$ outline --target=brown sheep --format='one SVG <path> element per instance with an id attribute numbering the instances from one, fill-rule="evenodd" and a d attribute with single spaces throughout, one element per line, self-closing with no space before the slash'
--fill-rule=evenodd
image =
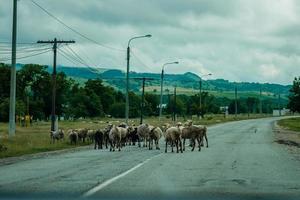
<path id="1" fill-rule="evenodd" d="M 159 146 L 159 141 L 162 136 L 162 134 L 163 134 L 161 129 L 158 127 L 156 127 L 150 126 L 149 141 L 149 150 L 152 150 L 153 148 L 153 140 L 156 146 L 157 151 L 158 150 L 160 149 Z"/>
<path id="2" fill-rule="evenodd" d="M 83 142 L 84 143 L 86 138 L 87 138 L 88 129 L 86 128 L 82 128 L 84 129 L 76 129 L 76 130 L 78 134 L 78 140 Z"/>
<path id="3" fill-rule="evenodd" d="M 137 129 L 137 133 L 140 139 L 141 138 L 143 141 L 143 147 L 147 147 L 147 141 L 149 141 L 149 137 L 150 129 L 148 124 L 142 124 L 138 126 Z M 141 147 L 140 141 L 138 141 L 138 146 Z"/>
<path id="4" fill-rule="evenodd" d="M 78 140 L 78 135 L 77 131 L 73 130 L 68 130 L 68 135 L 70 142 L 71 145 L 74 144 L 76 145 Z"/>
<path id="5" fill-rule="evenodd" d="M 169 142 L 170 146 L 171 144 L 172 152 L 174 152 L 173 147 L 175 143 L 177 149 L 177 153 L 179 153 L 179 147 L 182 154 L 183 151 L 182 150 L 181 133 L 180 129 L 177 127 L 171 127 L 167 129 L 165 133 L 165 153 L 167 153 L 167 147 Z"/>

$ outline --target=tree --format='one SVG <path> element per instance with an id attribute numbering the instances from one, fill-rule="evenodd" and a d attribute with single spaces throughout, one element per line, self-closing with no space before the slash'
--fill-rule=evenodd
<path id="1" fill-rule="evenodd" d="M 10 67 L 8 65 L 1 63 L 0 64 L 0 95 L 0 101 L 4 99 L 4 98 L 8 98 L 10 94 L 10 89 L 9 91 L 10 85 Z"/>
<path id="2" fill-rule="evenodd" d="M 104 113 L 108 114 L 110 107 L 115 101 L 115 92 L 113 88 L 112 87 L 104 86 L 102 82 L 102 80 L 98 79 L 94 80 L 88 80 L 85 84 L 85 89 L 89 95 L 89 93 L 93 93 L 97 95 L 100 99 L 102 103 L 103 111 Z"/>
<path id="3" fill-rule="evenodd" d="M 125 103 L 114 103 L 110 108 L 110 113 L 113 117 L 120 118 L 124 118 L 125 116 Z"/>
<path id="4" fill-rule="evenodd" d="M 145 115 L 151 116 L 158 115 L 158 109 L 159 101 L 159 97 L 157 95 L 149 93 L 146 93 L 145 96 L 145 103 L 146 101 L 145 110 L 146 110 Z"/>
<path id="5" fill-rule="evenodd" d="M 292 88 L 290 90 L 290 94 L 288 98 L 289 98 L 288 109 L 289 107 L 292 112 L 300 112 L 300 77 L 294 79 Z"/>

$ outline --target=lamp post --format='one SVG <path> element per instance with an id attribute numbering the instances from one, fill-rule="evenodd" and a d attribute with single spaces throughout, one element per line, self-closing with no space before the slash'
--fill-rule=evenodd
<path id="1" fill-rule="evenodd" d="M 149 38 L 153 36 L 149 34 L 147 35 L 134 37 L 132 38 L 128 41 L 127 50 L 127 63 L 126 80 L 126 103 L 125 110 L 126 124 L 128 124 L 129 114 L 129 76 L 130 60 L 130 44 L 132 40 L 136 39 L 145 38 Z"/>
<path id="2" fill-rule="evenodd" d="M 176 61 L 176 62 L 165 63 L 162 67 L 161 78 L 161 85 L 160 98 L 159 113 L 159 121 L 161 121 L 162 114 L 162 110 L 163 96 L 163 87 L 164 71 L 164 67 L 167 65 L 175 64 L 179 64 L 180 63 Z"/>
<path id="3" fill-rule="evenodd" d="M 200 80 L 199 81 L 199 112 L 201 117 L 202 111 L 202 78 L 207 76 L 211 76 L 213 74 L 210 73 L 208 74 L 201 76 L 203 77 L 199 76 Z"/>

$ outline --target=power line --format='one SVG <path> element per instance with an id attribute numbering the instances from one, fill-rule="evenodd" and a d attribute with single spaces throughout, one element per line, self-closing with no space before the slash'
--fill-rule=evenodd
<path id="1" fill-rule="evenodd" d="M 23 59 L 36 56 L 44 54 L 49 52 L 53 49 L 49 49 L 49 50 L 38 53 L 33 54 L 25 56 L 17 57 L 17 59 Z M 4 62 L 12 59 L 7 57 L 3 59 L 0 59 L 0 61 Z"/>
<path id="2" fill-rule="evenodd" d="M 151 72 L 153 70 L 149 68 L 151 67 L 149 67 L 135 54 L 132 50 L 131 52 L 132 54 L 141 65 L 142 63 L 142 67 L 143 66 L 148 70 Z"/>
<path id="3" fill-rule="evenodd" d="M 100 72 L 96 71 L 97 70 L 91 67 L 84 61 L 80 59 L 73 55 L 71 55 L 65 51 L 61 49 L 59 49 L 59 51 L 60 55 L 61 55 L 69 61 L 75 64 L 76 66 L 76 64 L 80 64 L 87 67 L 89 71 L 94 73 L 98 73 Z"/>
<path id="4" fill-rule="evenodd" d="M 43 7 L 37 3 L 33 0 L 30 1 L 43 11 L 48 15 L 61 24 L 70 30 L 83 38 L 84 38 L 89 41 L 97 45 L 111 50 L 120 51 L 124 52 L 126 50 L 120 49 L 106 45 L 100 43 L 89 37 L 82 33 L 81 33 L 65 23 L 57 17 L 55 16 Z"/>
<path id="5" fill-rule="evenodd" d="M 50 48 L 41 48 L 37 49 L 29 49 L 21 50 L 17 51 L 17 54 L 23 54 L 35 52 L 47 50 L 52 49 Z M 11 54 L 11 51 L 1 51 L 0 49 L 0 55 Z"/>

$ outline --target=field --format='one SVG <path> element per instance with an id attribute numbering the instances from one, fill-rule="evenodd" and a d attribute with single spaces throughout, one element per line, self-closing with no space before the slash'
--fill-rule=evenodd
<path id="1" fill-rule="evenodd" d="M 300 119 L 299 117 L 297 118 L 293 118 L 285 119 L 278 121 L 278 125 L 280 125 L 280 126 L 285 128 L 289 130 L 300 132 Z"/>
<path id="2" fill-rule="evenodd" d="M 35 122 L 32 126 L 28 127 L 21 127 L 17 124 L 16 135 L 14 138 L 8 138 L 8 123 L 0 123 L 0 158 L 19 156 L 27 154 L 31 154 L 41 152 L 51 151 L 63 149 L 74 148 L 75 146 L 69 144 L 68 138 L 65 138 L 65 140 L 54 144 L 50 144 L 49 132 L 50 126 L 50 122 Z M 72 128 L 85 128 L 96 129 L 105 127 L 107 121 L 113 122 L 114 124 L 118 124 L 124 120 L 118 119 L 96 119 L 94 120 L 63 121 L 59 122 L 59 127 L 65 130 Z M 195 123 L 195 124 L 214 125 L 212 124 L 222 123 L 230 121 L 248 119 L 248 115 L 238 115 L 237 119 L 234 118 L 234 116 L 229 116 L 225 119 L 223 115 L 206 115 L 205 119 L 199 119 L 195 117 L 192 118 Z M 164 117 L 161 122 L 158 122 L 158 119 L 153 117 L 154 118 L 146 118 L 144 123 L 148 123 L 157 126 L 161 125 L 164 123 L 172 123 L 170 118 Z M 139 119 L 131 119 L 129 124 L 139 124 Z M 250 119 L 251 118 L 267 117 L 268 115 L 261 116 L 259 115 L 250 115 Z M 184 121 L 191 118 L 178 118 L 177 121 Z M 76 146 L 91 145 L 87 141 L 85 144 L 81 143 Z"/>
<path id="3" fill-rule="evenodd" d="M 224 91 L 210 90 L 206 90 L 204 87 L 202 91 L 207 92 L 215 96 L 216 97 L 225 97 L 230 99 L 234 99 L 235 97 L 235 92 L 233 91 Z M 199 94 L 199 90 L 197 89 L 189 88 L 177 87 L 177 93 L 178 95 L 183 94 L 191 96 L 197 94 Z M 247 91 L 238 91 L 238 98 L 242 98 L 253 97 L 259 98 L 260 96 L 259 92 Z M 148 86 L 144 88 L 146 92 L 159 94 L 160 88 L 159 86 Z M 277 97 L 273 95 L 275 94 L 264 92 L 262 94 L 262 98 L 265 99 L 277 99 Z M 170 94 L 173 94 L 174 87 L 165 86 L 164 90 L 165 89 L 168 89 Z M 286 99 L 286 96 L 282 96 L 282 99 Z M 167 94 L 165 91 L 165 95 Z"/>

